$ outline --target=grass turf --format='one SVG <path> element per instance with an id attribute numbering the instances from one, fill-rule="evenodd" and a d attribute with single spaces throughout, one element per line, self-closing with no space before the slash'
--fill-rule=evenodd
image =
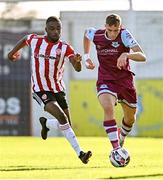
<path id="1" fill-rule="evenodd" d="M 93 155 L 90 161 L 87 165 L 83 164 L 78 158 L 71 147 L 68 143 L 65 138 L 49 138 L 45 141 L 38 137 L 0 137 L 0 179 L 27 179 L 31 180 L 36 179 L 163 179 L 163 139 L 145 138 L 127 138 L 124 147 L 130 152 L 131 156 L 131 160 L 128 166 L 123 168 L 116 168 L 111 165 L 108 158 L 109 152 L 111 151 L 111 147 L 109 142 L 107 138 L 101 137 L 79 137 L 78 139 L 80 143 L 84 150 L 92 150 Z"/>

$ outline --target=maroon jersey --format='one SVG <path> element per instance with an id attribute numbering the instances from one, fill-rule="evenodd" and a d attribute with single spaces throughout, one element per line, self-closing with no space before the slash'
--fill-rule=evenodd
<path id="1" fill-rule="evenodd" d="M 96 46 L 97 54 L 99 62 L 98 77 L 98 79 L 109 80 L 115 80 L 123 78 L 129 75 L 130 71 L 130 68 L 128 60 L 127 59 L 127 64 L 125 68 L 121 70 L 117 68 L 117 60 L 120 55 L 125 52 L 129 52 L 130 50 L 130 48 L 125 46 L 122 41 L 121 36 L 121 31 L 115 40 L 111 40 L 107 38 L 106 39 L 105 30 L 99 30 L 95 32 L 95 33 L 93 41 Z"/>
<path id="2" fill-rule="evenodd" d="M 121 29 L 119 34 L 115 40 L 113 40 L 109 39 L 106 35 L 106 30 L 104 29 L 94 30 L 96 29 L 88 29 L 86 34 L 87 38 L 93 41 L 96 47 L 98 60 L 99 62 L 98 76 L 98 80 L 117 80 L 126 77 L 130 74 L 132 74 L 132 72 L 130 70 L 129 62 L 127 59 L 127 63 L 126 67 L 121 70 L 117 68 L 117 60 L 120 55 L 125 52 L 129 52 L 131 47 L 133 47 L 137 45 L 137 43 L 128 30 L 124 29 Z"/>

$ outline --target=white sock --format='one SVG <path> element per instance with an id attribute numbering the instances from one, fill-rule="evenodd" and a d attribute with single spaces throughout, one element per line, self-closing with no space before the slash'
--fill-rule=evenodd
<path id="1" fill-rule="evenodd" d="M 68 123 L 61 125 L 61 124 L 59 125 L 60 129 L 64 135 L 71 145 L 75 151 L 78 156 L 80 155 L 80 151 L 82 151 L 78 142 L 76 136 L 69 123 Z"/>
<path id="2" fill-rule="evenodd" d="M 124 121 L 124 118 L 122 121 L 122 125 L 121 129 L 120 138 L 122 140 L 126 139 L 125 138 L 130 132 L 132 130 L 132 126 L 128 126 Z"/>
<path id="3" fill-rule="evenodd" d="M 46 124 L 47 128 L 52 129 L 50 128 L 55 129 L 59 129 L 59 123 L 57 119 L 47 119 Z"/>

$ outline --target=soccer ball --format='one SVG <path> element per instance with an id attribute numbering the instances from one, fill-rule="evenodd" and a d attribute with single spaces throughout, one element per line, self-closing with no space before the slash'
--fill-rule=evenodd
<path id="1" fill-rule="evenodd" d="M 123 148 L 118 148 L 120 149 L 112 150 L 109 156 L 110 161 L 113 166 L 116 167 L 123 167 L 127 166 L 130 161 L 130 156 L 128 152 L 128 151 Z"/>

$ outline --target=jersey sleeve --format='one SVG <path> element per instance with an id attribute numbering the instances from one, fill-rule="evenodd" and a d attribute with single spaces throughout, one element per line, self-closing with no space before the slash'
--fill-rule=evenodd
<path id="1" fill-rule="evenodd" d="M 125 46 L 130 48 L 134 47 L 138 45 L 137 41 L 135 39 L 129 31 L 125 29 L 125 30 L 122 31 L 121 36 L 122 41 Z"/>
<path id="2" fill-rule="evenodd" d="M 27 46 L 30 46 L 32 40 L 35 35 L 36 37 L 36 34 L 31 34 L 27 35 L 27 37 L 26 42 L 25 42 Z"/>
<path id="3" fill-rule="evenodd" d="M 91 41 L 93 41 L 95 33 L 97 30 L 94 28 L 88 28 L 90 29 L 86 29 L 85 36 Z"/>
<path id="4" fill-rule="evenodd" d="M 69 45 L 67 45 L 67 47 L 66 51 L 65 56 L 69 58 L 69 57 L 74 56 L 75 53 L 73 47 Z"/>

